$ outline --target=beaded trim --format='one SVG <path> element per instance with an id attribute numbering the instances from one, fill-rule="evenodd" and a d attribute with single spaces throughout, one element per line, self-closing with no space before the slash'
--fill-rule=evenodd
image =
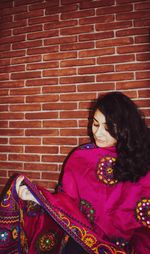
<path id="1" fill-rule="evenodd" d="M 136 217 L 138 220 L 139 221 L 146 227 L 150 228 L 150 198 L 143 198 L 137 203 L 136 210 Z"/>
<path id="2" fill-rule="evenodd" d="M 101 158 L 98 164 L 97 173 L 98 179 L 104 183 L 109 185 L 113 185 L 117 183 L 118 181 L 114 178 L 113 173 L 113 164 L 115 163 L 116 159 L 115 157 L 108 156 Z"/>
<path id="3" fill-rule="evenodd" d="M 90 222 L 92 224 L 93 224 L 95 215 L 95 211 L 91 204 L 87 201 L 83 199 L 80 201 L 80 208 L 81 212 L 85 215 Z"/>
<path id="4" fill-rule="evenodd" d="M 38 250 L 39 248 L 41 254 L 41 252 L 44 253 L 46 252 L 46 253 L 50 251 L 56 246 L 57 242 L 56 234 L 53 232 L 47 232 L 49 233 L 42 234 L 39 238 L 37 243 L 38 245 Z"/>

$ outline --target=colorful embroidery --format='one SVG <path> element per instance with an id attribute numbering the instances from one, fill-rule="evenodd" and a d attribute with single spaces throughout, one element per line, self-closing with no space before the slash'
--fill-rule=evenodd
<path id="1" fill-rule="evenodd" d="M 25 201 L 24 204 L 23 208 L 22 208 L 25 213 L 29 216 L 33 216 L 31 217 L 37 216 L 37 214 L 42 214 L 44 211 L 38 204 L 33 201 Z"/>
<path id="2" fill-rule="evenodd" d="M 95 211 L 92 207 L 90 203 L 85 200 L 81 200 L 80 203 L 80 208 L 81 212 L 85 215 L 90 222 L 91 223 L 95 222 L 94 221 Z"/>
<path id="3" fill-rule="evenodd" d="M 63 214 L 59 212 L 59 214 L 61 221 L 65 222 L 66 226 L 70 228 L 68 229 L 72 229 L 70 230 L 75 233 L 76 236 L 80 239 L 81 239 L 81 243 L 83 243 L 93 251 L 93 253 L 98 254 L 105 254 L 103 253 L 112 254 L 127 254 L 123 251 L 120 251 L 115 248 L 116 247 L 111 246 L 111 244 L 99 244 L 96 237 L 93 234 L 89 233 L 88 232 L 84 227 L 80 228 L 79 226 L 73 225 L 71 223 L 69 219 Z"/>
<path id="4" fill-rule="evenodd" d="M 142 198 L 138 203 L 136 207 L 136 218 L 145 226 L 149 228 L 150 228 L 150 198 Z"/>
<path id="5" fill-rule="evenodd" d="M 107 184 L 112 185 L 118 182 L 117 181 L 114 177 L 113 174 L 113 164 L 115 163 L 116 159 L 116 158 L 108 156 L 101 158 L 98 165 L 97 173 L 98 179 L 102 181 L 103 183 Z"/>
<path id="6" fill-rule="evenodd" d="M 0 205 L 3 207 L 5 207 L 5 208 L 10 206 L 10 197 L 11 193 L 10 188 L 5 195 L 4 194 L 3 200 L 2 200 Z"/>
<path id="7" fill-rule="evenodd" d="M 3 244 L 9 242 L 10 238 L 10 234 L 8 230 L 6 229 L 0 228 L 0 244 Z"/>
<path id="8" fill-rule="evenodd" d="M 52 232 L 47 232 L 49 233 L 46 233 L 41 236 L 40 237 L 38 240 L 38 246 L 41 254 L 41 250 L 43 252 L 47 252 L 52 250 L 56 245 L 57 241 L 56 234 Z"/>
<path id="9" fill-rule="evenodd" d="M 80 149 L 84 150 L 85 149 L 91 149 L 95 148 L 95 144 L 94 143 L 90 143 L 88 144 L 84 144 L 80 146 Z"/>
<path id="10" fill-rule="evenodd" d="M 128 241 L 127 241 L 123 238 L 119 237 L 121 238 L 116 238 L 111 240 L 116 246 L 124 250 L 128 253 L 131 253 L 131 249 Z"/>

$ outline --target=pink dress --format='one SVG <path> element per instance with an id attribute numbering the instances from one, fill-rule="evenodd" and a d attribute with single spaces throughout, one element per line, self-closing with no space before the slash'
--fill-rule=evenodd
<path id="1" fill-rule="evenodd" d="M 150 171 L 146 176 L 141 178 L 138 182 L 134 183 L 128 181 L 126 182 L 118 182 L 114 179 L 111 165 L 115 162 L 116 153 L 115 151 L 115 147 L 105 148 L 97 148 L 92 144 L 88 144 L 82 146 L 75 150 L 68 160 L 65 166 L 63 180 L 62 180 L 64 192 L 76 200 L 80 207 L 80 209 L 93 226 L 94 232 L 103 239 L 113 242 L 118 246 L 130 253 L 133 248 L 137 254 L 150 254 Z"/>
<path id="2" fill-rule="evenodd" d="M 117 182 L 113 175 L 112 164 L 115 163 L 116 154 L 115 147 L 105 148 L 98 148 L 93 144 L 87 144 L 79 147 L 72 153 L 65 164 L 63 177 L 61 186 L 58 193 L 52 194 L 47 190 L 35 185 L 25 178 L 24 182 L 38 201 L 40 206 L 33 203 L 20 200 L 16 194 L 15 185 L 16 177 L 12 182 L 10 186 L 1 200 L 0 205 L 0 254 L 60 254 L 68 235 L 72 237 L 87 253 L 94 254 L 150 254 L 150 189 L 149 185 L 150 181 L 150 172 L 136 183 L 126 182 Z"/>

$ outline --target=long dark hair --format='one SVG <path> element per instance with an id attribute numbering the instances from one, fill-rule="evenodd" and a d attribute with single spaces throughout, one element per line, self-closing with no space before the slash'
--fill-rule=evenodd
<path id="1" fill-rule="evenodd" d="M 150 169 L 150 131 L 145 122 L 144 117 L 138 109 L 135 103 L 129 98 L 121 92 L 112 92 L 107 94 L 102 97 L 99 97 L 95 105 L 93 115 L 97 109 L 101 111 L 104 114 L 108 128 L 109 133 L 117 140 L 116 148 L 118 157 L 114 166 L 114 174 L 115 178 L 119 181 L 130 181 L 134 182 L 138 181 L 140 177 L 144 176 Z"/>

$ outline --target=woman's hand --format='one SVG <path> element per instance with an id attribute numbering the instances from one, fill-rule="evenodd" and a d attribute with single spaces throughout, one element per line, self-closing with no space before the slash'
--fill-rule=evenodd
<path id="1" fill-rule="evenodd" d="M 20 199 L 21 198 L 23 200 L 33 201 L 37 203 L 38 204 L 39 204 L 38 202 L 34 197 L 27 187 L 26 185 L 21 185 L 24 179 L 24 178 L 23 176 L 19 176 L 16 181 L 16 191 Z"/>

